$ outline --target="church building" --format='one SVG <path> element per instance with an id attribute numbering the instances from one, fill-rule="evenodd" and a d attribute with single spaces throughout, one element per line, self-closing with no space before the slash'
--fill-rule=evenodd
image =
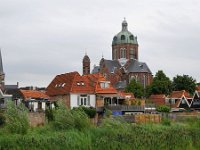
<path id="1" fill-rule="evenodd" d="M 99 72 L 105 76 L 107 80 L 109 80 L 114 87 L 119 90 L 124 90 L 124 89 L 129 82 L 133 79 L 134 79 L 142 84 L 144 88 L 151 83 L 153 78 L 151 70 L 149 68 L 145 62 L 140 62 L 139 59 L 139 54 L 137 36 L 135 36 L 129 31 L 128 30 L 128 24 L 126 20 L 125 19 L 122 23 L 122 30 L 117 34 L 113 37 L 112 46 L 112 60 L 107 59 L 103 58 L 100 61 L 100 62 L 99 66 L 95 66 L 92 71 L 92 74 L 97 73 Z M 90 61 L 89 56 L 85 55 L 83 61 L 83 74 L 87 74 L 90 70 L 88 66 L 89 63 L 90 65 Z"/>

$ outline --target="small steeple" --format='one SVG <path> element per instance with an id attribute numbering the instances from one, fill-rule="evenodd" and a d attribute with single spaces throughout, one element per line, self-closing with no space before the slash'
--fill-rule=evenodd
<path id="1" fill-rule="evenodd" d="M 3 92 L 4 90 L 5 82 L 4 84 L 5 79 L 5 75 L 3 69 L 3 64 L 1 52 L 1 48 L 0 51 L 0 88 Z"/>
<path id="2" fill-rule="evenodd" d="M 3 64 L 1 52 L 1 47 L 0 50 L 0 74 L 4 74 L 3 68 Z"/>
<path id="3" fill-rule="evenodd" d="M 126 18 L 124 18 L 124 21 L 122 23 L 122 31 L 127 31 L 128 29 L 128 24 L 126 20 Z"/>
<path id="4" fill-rule="evenodd" d="M 83 63 L 83 69 L 82 67 L 83 71 L 83 75 L 91 74 L 90 73 L 90 59 L 88 55 L 87 54 L 86 52 L 85 55 L 83 58 L 82 65 Z"/>

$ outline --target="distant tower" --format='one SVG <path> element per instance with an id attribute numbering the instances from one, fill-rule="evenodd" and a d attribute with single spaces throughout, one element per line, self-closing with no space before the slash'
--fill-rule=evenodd
<path id="1" fill-rule="evenodd" d="M 82 61 L 83 65 L 83 75 L 91 74 L 90 73 L 90 59 L 86 53 L 83 59 L 83 63 Z"/>
<path id="2" fill-rule="evenodd" d="M 1 53 L 1 48 L 0 51 L 0 88 L 3 92 L 4 88 L 5 82 L 4 84 L 5 79 L 5 75 L 3 69 L 3 63 Z"/>
<path id="3" fill-rule="evenodd" d="M 138 61 L 138 46 L 137 37 L 132 34 L 132 33 L 128 31 L 128 24 L 126 20 L 124 18 L 124 21 L 122 23 L 122 29 L 118 34 L 114 36 L 112 43 L 112 60 L 115 60 L 123 58 L 130 59 L 137 59 Z"/>

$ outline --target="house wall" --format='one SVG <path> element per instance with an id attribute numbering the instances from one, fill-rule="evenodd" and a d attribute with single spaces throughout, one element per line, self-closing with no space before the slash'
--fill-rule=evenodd
<path id="1" fill-rule="evenodd" d="M 70 94 L 70 101 L 71 107 L 70 105 L 71 108 L 76 107 L 80 106 L 78 104 L 78 96 L 80 96 L 80 94 Z M 90 97 L 90 106 L 95 107 L 96 107 L 96 96 L 93 94 L 89 95 Z"/>

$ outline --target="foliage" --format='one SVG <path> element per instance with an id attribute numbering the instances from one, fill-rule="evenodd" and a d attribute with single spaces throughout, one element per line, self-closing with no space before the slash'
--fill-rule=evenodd
<path id="1" fill-rule="evenodd" d="M 62 101 L 60 101 L 56 104 L 58 105 L 54 112 L 53 117 L 54 115 L 54 121 L 52 123 L 53 127 L 57 130 L 61 130 L 70 129 L 74 128 L 74 119 L 72 114 L 68 108 L 64 105 Z"/>
<path id="2" fill-rule="evenodd" d="M 0 126 L 4 125 L 5 123 L 6 118 L 5 118 L 4 114 L 0 112 Z"/>
<path id="3" fill-rule="evenodd" d="M 87 115 L 83 109 L 74 109 L 71 111 L 74 119 L 74 127 L 79 130 L 80 130 L 90 127 L 90 124 L 89 119 Z"/>
<path id="4" fill-rule="evenodd" d="M 78 110 L 86 112 L 85 113 L 85 115 L 86 113 L 89 118 L 94 118 L 96 115 L 96 109 L 92 107 L 89 107 L 82 106 L 78 107 L 74 107 L 73 110 Z"/>
<path id="5" fill-rule="evenodd" d="M 172 87 L 173 85 L 173 90 L 177 91 L 181 90 L 185 90 L 191 94 L 193 94 L 195 90 L 196 86 L 196 80 L 191 77 L 191 76 L 186 75 L 180 76 L 182 75 L 177 75 L 177 76 L 173 78 Z"/>
<path id="6" fill-rule="evenodd" d="M 112 114 L 112 111 L 108 109 L 105 109 L 105 116 L 109 118 Z"/>
<path id="7" fill-rule="evenodd" d="M 71 129 L 73 130 L 68 130 L 56 131 L 44 127 L 40 128 L 35 128 L 33 129 L 25 135 L 6 134 L 0 130 L 0 149 L 28 149 L 32 150 L 39 149 L 80 149 L 97 150 L 108 149 L 112 150 L 119 149 L 124 149 L 128 150 L 137 149 L 141 150 L 145 149 L 154 150 L 170 150 L 177 149 L 175 150 L 199 149 L 200 145 L 200 132 L 199 128 L 192 128 L 183 126 L 173 125 L 168 126 L 160 124 L 154 124 L 134 125 L 126 123 L 120 118 L 107 118 L 100 127 L 92 128 L 92 127 L 82 131 Z"/>
<path id="8" fill-rule="evenodd" d="M 162 118 L 162 122 L 161 123 L 166 126 L 170 126 L 171 124 L 171 120 L 167 118 Z"/>
<path id="9" fill-rule="evenodd" d="M 6 128 L 7 128 L 9 132 L 14 133 L 23 134 L 27 133 L 29 126 L 28 115 L 28 111 L 26 107 L 25 108 L 24 104 L 19 104 L 21 105 L 15 106 L 15 105 L 12 101 L 8 101 L 7 104 L 7 108 L 5 112 L 6 122 Z"/>
<path id="10" fill-rule="evenodd" d="M 53 113 L 54 109 L 50 108 L 49 108 L 45 110 L 45 117 L 47 118 L 48 122 L 50 122 L 54 120 L 54 111 Z"/>
<path id="11" fill-rule="evenodd" d="M 168 113 L 170 111 L 170 107 L 165 105 L 160 105 L 162 106 L 159 106 L 155 109 L 159 112 L 164 112 Z"/>
<path id="12" fill-rule="evenodd" d="M 125 89 L 126 92 L 132 92 L 136 98 L 142 98 L 144 95 L 144 89 L 142 85 L 138 82 L 137 83 L 135 79 L 132 79 Z"/>
<path id="13" fill-rule="evenodd" d="M 167 95 L 171 93 L 172 89 L 172 83 L 170 79 L 165 74 L 162 70 L 159 70 L 156 74 L 154 78 L 153 77 L 153 81 L 152 83 L 148 88 L 147 86 L 147 91 L 149 97 L 152 94 L 163 94 Z"/>

